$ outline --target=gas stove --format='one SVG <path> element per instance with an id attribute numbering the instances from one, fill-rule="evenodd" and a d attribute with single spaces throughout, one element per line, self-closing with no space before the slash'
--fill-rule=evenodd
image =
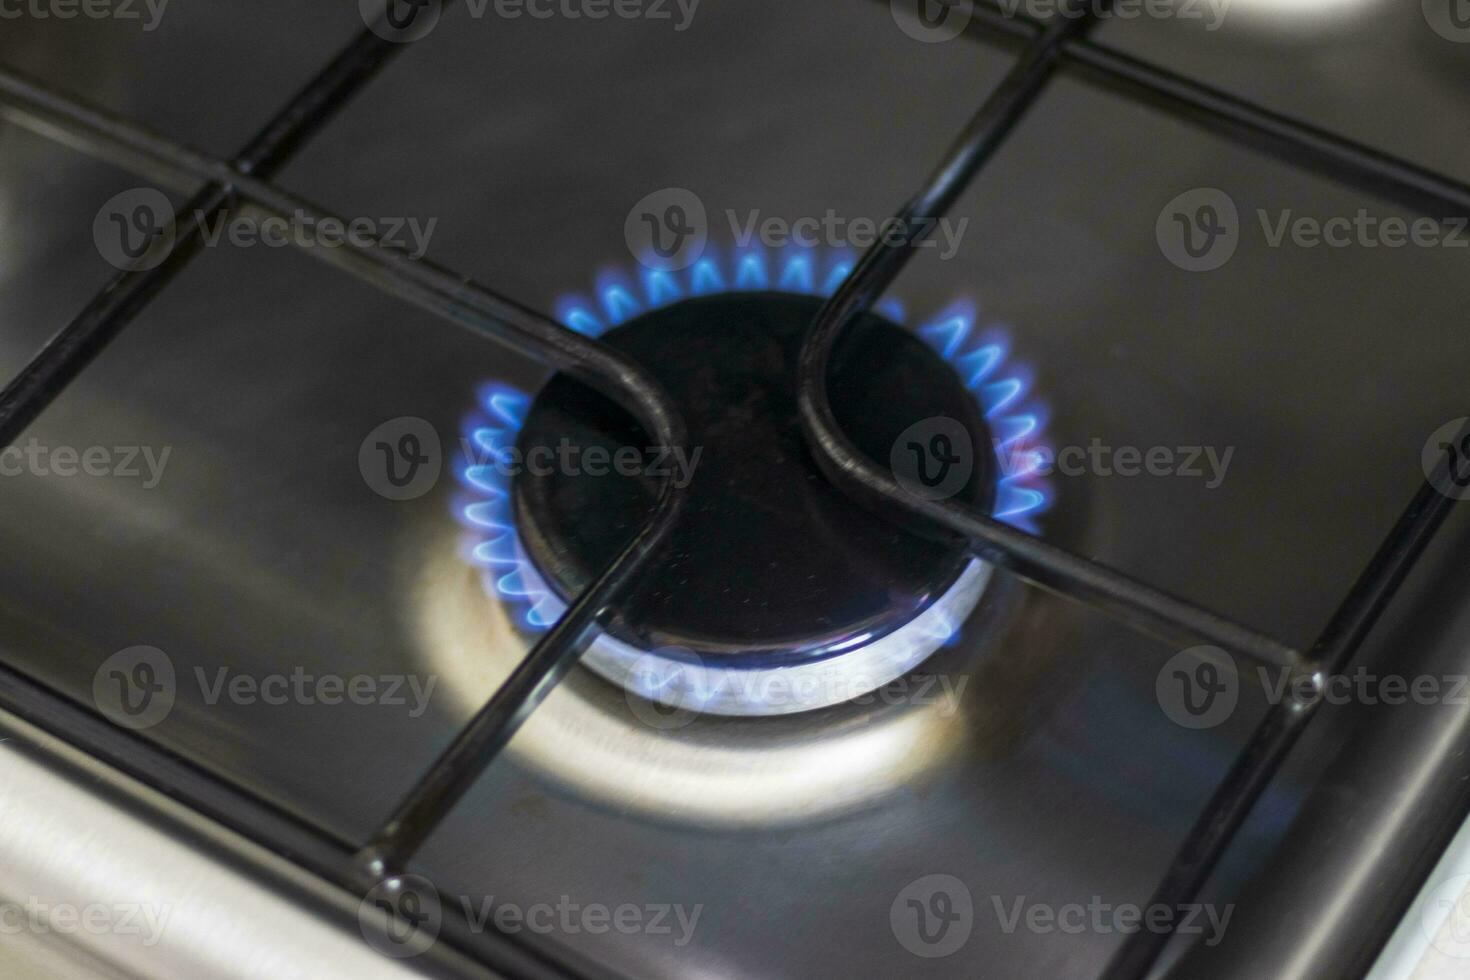
<path id="1" fill-rule="evenodd" d="M 781 3 L 371 0 L 333 5 L 29 1 L 0 7 L 0 312 L 0 545 L 8 556 L 0 605 L 0 961 L 13 976 L 690 976 L 1407 977 L 1463 973 L 1470 870 L 1464 755 L 1470 744 L 1470 619 L 1454 544 L 1466 535 L 1465 302 L 1469 22 L 1455 0 Z"/>

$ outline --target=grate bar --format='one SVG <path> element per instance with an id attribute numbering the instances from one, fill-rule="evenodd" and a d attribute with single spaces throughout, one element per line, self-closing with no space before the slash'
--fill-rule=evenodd
<path id="1" fill-rule="evenodd" d="M 354 843 L 300 818 L 230 779 L 147 739 L 142 733 L 113 725 L 88 706 L 76 702 L 0 663 L 0 711 L 7 711 L 135 780 L 178 801 L 230 831 L 266 849 L 351 895 L 359 891 L 359 882 L 348 871 Z M 453 904 L 445 904 L 443 939 L 458 951 L 475 956 L 502 975 L 546 979 L 605 976 L 588 964 L 559 959 L 514 935 L 472 928 Z M 426 957 L 437 961 L 439 955 L 431 950 Z"/>
<path id="2" fill-rule="evenodd" d="M 427 772 L 361 854 L 361 867 L 369 877 L 396 873 L 569 668 L 592 637 L 598 619 L 634 581 L 676 515 L 682 499 L 669 480 L 647 525 L 632 539 L 616 560 L 577 600 Z M 661 446 L 684 447 L 684 424 L 661 389 L 630 359 L 461 276 L 377 242 L 365 248 L 349 243 L 338 247 L 306 246 L 306 253 L 352 272 L 374 285 L 583 380 L 627 408 Z M 140 157 L 176 174 L 233 187 L 254 208 L 282 217 L 298 212 L 309 216 L 314 228 L 330 217 L 308 203 L 234 166 L 76 103 L 19 74 L 0 70 L 0 99 L 19 109 L 22 121 L 61 129 L 81 144 L 131 159 Z"/>
<path id="3" fill-rule="evenodd" d="M 577 375 L 627 405 L 655 435 L 671 445 L 682 443 L 682 427 L 644 381 L 638 368 L 566 328 L 446 270 L 380 245 L 364 248 L 348 245 L 337 248 L 307 247 L 306 252 L 352 272 L 384 290 L 507 343 L 521 351 Z M 362 859 L 372 868 L 388 868 L 387 858 L 405 858 L 430 830 L 472 777 L 466 761 L 479 752 L 482 768 L 549 689 L 540 674 L 560 674 L 574 659 L 582 617 L 568 612 L 567 629 L 550 632 L 528 658 L 515 686 L 487 705 L 372 842 Z M 1286 647 L 1094 563 L 996 524 L 997 545 L 981 552 L 996 563 L 1031 567 L 1040 583 L 1113 610 L 1135 625 L 1150 624 L 1164 633 L 1210 639 L 1276 664 L 1294 664 L 1296 655 Z M 231 186 L 252 205 L 281 216 L 300 211 L 321 220 L 319 209 L 236 167 L 66 98 L 14 72 L 0 72 L 0 97 L 29 124 L 60 132 L 89 150 L 128 160 L 139 158 L 177 175 Z M 975 145 L 967 165 L 977 168 L 999 143 L 1053 72 L 1061 43 L 1081 28 L 1082 21 L 1066 20 L 1038 40 L 1031 57 L 1022 60 L 965 139 Z M 957 194 L 966 180 L 963 162 L 938 177 L 948 193 Z M 653 547 L 655 534 L 644 534 L 629 547 L 642 554 Z M 609 592 L 586 596 L 591 606 L 607 606 Z M 622 562 L 606 574 L 622 579 Z M 665 528 L 670 518 L 667 508 L 659 513 Z"/>
<path id="4" fill-rule="evenodd" d="M 648 567 L 648 560 L 672 524 L 674 513 L 684 498 L 676 493 L 671 480 L 665 482 L 655 519 L 638 534 L 597 581 L 583 591 L 574 604 L 543 637 L 420 780 L 356 858 L 368 883 L 402 872 L 413 855 L 537 707 L 566 674 L 596 636 L 600 619 L 611 611 L 615 599 L 626 591 Z"/>
<path id="5" fill-rule="evenodd" d="M 1064 597 L 1083 601 L 1137 628 L 1171 642 L 1214 643 L 1263 663 L 1294 668 L 1301 656 L 1289 646 L 1132 578 L 1123 573 L 1040 540 L 955 502 L 926 500 L 905 493 L 892 474 L 871 463 L 842 433 L 829 404 L 826 388 L 827 363 L 841 331 L 889 285 L 913 253 L 913 240 L 897 244 L 877 243 L 864 256 L 819 313 L 805 341 L 800 363 L 799 406 L 804 430 L 827 476 L 861 502 L 880 510 L 898 505 L 966 537 L 980 556 Z M 977 112 L 918 195 L 904 205 L 896 217 L 905 230 L 926 227 L 949 208 L 1053 77 L 1064 45 L 1090 25 L 1083 17 L 1058 17 L 1030 46 L 1002 83 Z"/>
<path id="6" fill-rule="evenodd" d="M 1306 689 L 1291 685 L 1295 698 L 1273 705 L 1192 827 L 1149 902 L 1174 911 L 1196 896 L 1314 712 L 1318 699 L 1310 695 L 1351 660 L 1454 505 L 1454 500 L 1435 489 L 1449 484 L 1451 458 L 1447 453 L 1413 498 L 1303 661 L 1292 653 L 1295 676 L 1313 682 Z M 1213 128 L 1260 140 L 1297 163 L 1409 203 L 1436 217 L 1470 212 L 1470 189 L 1426 170 L 1260 108 L 1070 34 L 1060 40 L 1061 51 L 1101 74 L 1104 81 L 1131 88 Z M 826 401 L 826 361 L 844 326 L 888 285 L 907 258 L 905 246 L 874 245 L 814 321 L 803 350 L 802 409 L 804 427 L 828 475 L 873 507 L 900 507 L 970 537 L 978 553 L 988 558 L 994 532 L 1023 536 L 960 506 L 911 497 L 889 476 L 863 459 L 844 438 Z M 900 214 L 901 218 L 936 215 L 955 200 L 984 159 L 987 139 L 975 124 L 987 122 L 1003 133 L 1012 124 L 1006 83 L 1002 83 L 923 191 Z M 1132 933 L 1106 970 L 1103 980 L 1143 980 L 1169 942 L 1175 923 L 1171 916 L 1168 929 Z M 1018 26 L 1006 17 L 985 10 L 984 22 L 1011 35 L 1056 36 L 1058 28 L 1030 22 Z M 1142 595 L 1119 595 L 1125 613 L 1156 612 L 1135 607 Z M 1470 437 L 1469 421 L 1452 443 Z M 1226 641 L 1220 644 L 1237 652 L 1251 653 Z"/>
<path id="7" fill-rule="evenodd" d="M 1293 696 L 1273 704 L 1183 842 L 1149 904 L 1170 910 L 1170 931 L 1173 913 L 1199 893 L 1268 783 L 1313 716 L 1321 700 L 1312 692 L 1321 690 L 1327 678 L 1342 671 L 1351 660 L 1457 501 L 1436 488 L 1449 486 L 1452 456 L 1448 450 L 1433 473 L 1421 486 L 1311 648 L 1311 675 L 1316 685 L 1307 689 L 1290 688 Z M 1103 975 L 1103 980 L 1143 980 L 1170 939 L 1169 931 L 1142 931 L 1130 935 Z M 1470 436 L 1469 420 L 1452 440 L 1455 447 Z"/>
<path id="8" fill-rule="evenodd" d="M 1061 54 L 1064 64 L 1077 69 L 1098 84 L 1237 142 L 1258 148 L 1286 162 L 1437 218 L 1470 215 L 1470 185 L 1358 142 L 1253 103 L 1196 80 L 1122 52 L 1092 38 L 1077 36 L 1064 41 Z M 982 43 L 1028 40 L 1043 32 L 1045 23 L 1023 15 L 1006 13 L 999 0 L 977 0 L 965 36 Z"/>
<path id="9" fill-rule="evenodd" d="M 1438 219 L 1470 214 L 1470 186 L 1415 164 L 1236 97 L 1199 82 L 1097 44 L 1081 42 L 1066 49 L 1066 56 L 1104 85 L 1125 92 L 1168 113 L 1263 150 L 1284 161 Z"/>
<path id="10" fill-rule="evenodd" d="M 175 236 L 163 261 L 151 269 L 122 272 L 97 294 L 69 324 L 48 341 L 0 393 L 0 448 L 11 444 L 199 252 L 204 221 L 215 221 L 233 202 L 233 191 L 228 181 L 208 184 L 186 203 L 183 220 L 175 223 Z M 365 28 L 272 119 L 237 155 L 233 164 L 243 171 L 269 176 L 282 166 L 299 146 L 318 132 L 353 95 L 385 65 L 398 48 Z"/>
<path id="11" fill-rule="evenodd" d="M 498 339 L 535 358 L 583 377 L 611 396 L 626 402 L 628 391 L 606 384 L 609 377 L 628 379 L 642 376 L 637 367 L 564 327 L 451 272 L 383 246 L 359 248 L 350 244 L 335 248 L 307 247 L 308 254 L 350 271 L 382 289 Z M 1108 609 L 1134 626 L 1148 626 L 1172 639 L 1207 640 L 1275 665 L 1290 666 L 1298 659 L 1290 648 L 1100 565 L 980 516 L 976 518 L 1000 543 L 985 547 L 981 555 L 998 564 L 1026 568 L 1040 585 Z M 84 107 L 12 72 L 0 72 L 0 100 L 20 109 L 24 120 L 37 117 L 94 150 L 129 159 L 137 157 L 184 177 L 232 184 L 248 203 L 280 216 L 300 211 L 320 221 L 325 216 L 310 203 L 202 153 Z M 1047 54 L 1017 65 L 1010 90 L 1022 97 L 998 93 L 996 98 L 1009 100 L 1009 113 L 1024 108 L 1035 84 L 1051 76 L 1058 41 L 1078 29 L 1076 21 L 1066 21 L 1052 38 L 1043 40 Z M 672 417 L 635 396 L 632 408 L 655 437 L 671 438 Z M 987 155 L 1005 131 L 981 126 L 976 133 Z M 956 194 L 963 182 L 953 169 L 940 175 L 949 191 Z M 537 699 L 545 692 L 530 682 L 516 694 Z M 499 708 L 492 717 L 519 725 L 519 715 Z M 533 655 L 537 664 L 558 663 L 560 658 Z M 486 746 L 501 746 L 503 739 L 486 740 Z"/>

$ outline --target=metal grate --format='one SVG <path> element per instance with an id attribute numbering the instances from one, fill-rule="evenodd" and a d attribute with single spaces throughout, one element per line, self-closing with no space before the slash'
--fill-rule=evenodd
<path id="1" fill-rule="evenodd" d="M 1058 595 L 1081 602 L 1166 641 L 1209 642 L 1256 663 L 1288 668 L 1307 684 L 1293 684 L 1294 698 L 1272 705 L 1177 852 L 1150 902 L 1173 910 L 1193 899 L 1314 711 L 1312 691 L 1350 660 L 1454 504 L 1434 487 L 1448 472 L 1449 456 L 1422 485 L 1309 651 L 1302 651 L 1103 565 L 1019 532 L 959 503 L 918 499 L 857 452 L 837 426 L 825 392 L 827 359 L 845 327 L 890 285 L 913 252 L 911 240 L 870 248 L 819 313 L 805 341 L 800 364 L 799 413 L 813 453 L 832 481 L 873 508 L 918 515 L 967 539 L 974 554 Z M 365 844 L 336 838 L 134 733 L 114 727 L 91 709 L 0 663 L 0 706 L 358 895 L 402 871 L 449 811 L 576 661 L 620 599 L 635 587 L 683 503 L 672 482 L 664 487 L 653 517 L 543 637 Z M 202 222 L 236 206 L 281 218 L 299 211 L 316 222 L 332 216 L 269 182 L 278 168 L 403 47 L 365 29 L 230 161 L 212 157 L 0 67 L 0 113 L 31 129 L 176 188 L 194 191 L 165 260 L 153 269 L 117 275 L 0 393 L 0 446 L 9 446 L 200 250 Z M 1089 17 L 1060 17 L 1046 23 L 1005 13 L 998 0 L 980 0 L 967 30 L 974 38 L 1021 44 L 1019 60 L 970 121 L 933 172 L 897 215 L 909 229 L 945 214 L 1064 65 L 1106 87 L 1257 149 L 1437 218 L 1470 214 L 1470 187 L 1089 41 Z M 623 405 L 665 446 L 683 446 L 684 426 L 665 395 L 636 362 L 458 274 L 384 245 L 348 245 L 303 250 L 376 286 L 584 381 Z M 509 936 L 472 937 L 465 922 L 446 916 L 445 936 L 489 966 L 517 975 L 560 976 L 573 968 Z M 1131 935 L 1102 974 L 1108 980 L 1145 977 L 1170 939 L 1170 931 L 1139 931 Z"/>

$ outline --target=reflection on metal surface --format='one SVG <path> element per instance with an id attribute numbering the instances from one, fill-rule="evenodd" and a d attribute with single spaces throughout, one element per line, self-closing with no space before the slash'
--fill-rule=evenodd
<path id="1" fill-rule="evenodd" d="M 873 695 L 869 703 L 843 706 L 808 715 L 759 718 L 720 718 L 662 710 L 578 669 L 546 700 L 512 742 L 507 752 L 519 763 L 597 801 L 676 821 L 731 827 L 797 823 L 827 817 L 867 805 L 931 772 L 967 742 L 967 705 L 974 707 L 967 674 L 949 673 L 920 692 L 918 683 L 906 687 L 906 697 Z M 513 629 L 504 607 L 485 595 L 476 570 L 465 565 L 450 539 L 431 551 L 416 592 L 421 653 L 447 693 L 469 714 L 479 708 L 525 654 L 525 640 Z"/>
<path id="2" fill-rule="evenodd" d="M 1383 0 L 1226 0 L 1226 6 L 1221 8 L 1228 24 L 1229 14 L 1239 13 L 1246 22 L 1265 27 L 1287 27 L 1322 26 L 1323 22 L 1340 20 L 1345 17 L 1360 15 L 1381 4 Z"/>
<path id="3" fill-rule="evenodd" d="M 373 952 L 356 932 L 350 910 L 338 922 L 326 920 L 266 876 L 250 878 L 220 859 L 220 849 L 203 847 L 160 825 L 153 816 L 119 804 L 103 793 L 112 774 L 85 783 L 72 779 L 54 758 L 37 758 L 25 738 L 0 738 L 0 889 L 5 932 L 21 932 L 19 959 L 51 964 L 64 960 L 68 977 L 310 978 L 314 977 L 403 978 L 424 976 L 416 964 L 388 959 Z M 0 953 L 0 966 L 6 977 L 27 975 L 9 970 L 10 961 Z M 25 731 L 58 752 L 54 740 L 21 726 Z M 0 723 L 20 725 L 7 715 L 0 715 Z M 43 949 L 25 949 L 32 939 Z"/>
<path id="4" fill-rule="evenodd" d="M 854 700 L 889 683 L 917 667 L 942 644 L 951 641 L 980 598 L 992 572 L 989 565 L 972 559 L 955 583 L 928 608 L 896 630 L 868 643 L 865 636 L 855 638 L 853 651 L 832 658 L 766 670 L 727 668 L 692 660 L 674 660 L 641 651 L 608 635 L 599 638 L 588 652 L 585 663 L 603 677 L 643 697 L 672 707 L 728 716 L 762 716 L 796 713 Z"/>

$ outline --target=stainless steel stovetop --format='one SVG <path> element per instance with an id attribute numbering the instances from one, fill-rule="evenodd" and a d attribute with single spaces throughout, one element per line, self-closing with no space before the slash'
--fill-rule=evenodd
<path id="1" fill-rule="evenodd" d="M 1128 939 L 1112 927 L 1045 925 L 1062 908 L 1146 904 L 1269 705 L 1255 683 L 1221 724 L 1193 729 L 1171 719 L 1160 684 L 1182 649 L 999 569 L 957 640 L 925 665 L 963 691 L 772 718 L 700 717 L 679 728 L 650 724 L 608 683 L 575 668 L 427 837 L 408 870 L 434 883 L 446 920 L 433 951 L 402 961 L 371 954 L 322 857 L 368 841 L 534 643 L 465 559 L 451 451 L 485 383 L 535 392 L 547 374 L 539 362 L 295 248 L 207 246 L 11 444 L 107 450 L 110 475 L 64 475 L 57 459 L 0 479 L 0 696 L 16 780 L 61 775 L 147 828 L 218 819 L 173 834 L 333 930 L 336 968 L 674 977 L 1099 976 Z M 1470 47 L 1439 33 L 1418 3 L 1234 0 L 1218 29 L 1182 16 L 1103 20 L 949 212 L 968 229 L 952 258 L 921 250 L 887 292 L 924 311 L 968 295 L 1034 370 L 1051 446 L 1198 452 L 1202 474 L 1126 475 L 1094 463 L 1056 477 L 1042 538 L 1308 651 L 1423 481 L 1425 440 L 1465 412 L 1467 252 L 1439 246 L 1273 245 L 1266 225 L 1279 218 L 1451 216 L 1470 202 Z M 540 312 L 634 261 L 624 232 L 631 208 L 660 188 L 689 188 L 709 210 L 713 246 L 731 249 L 725 215 L 888 217 L 910 196 L 1021 57 L 1019 20 L 979 16 L 969 35 L 928 43 L 885 4 L 703 2 L 659 18 L 481 17 L 451 7 L 428 36 L 400 48 L 269 180 L 327 213 L 432 229 L 426 259 Z M 22 92 L 24 78 L 227 159 L 364 26 L 355 3 L 170 4 L 155 21 L 24 16 L 0 21 L 0 378 L 8 381 L 117 274 L 98 245 L 99 208 L 124 191 L 161 186 L 178 209 L 201 181 L 134 155 Z M 1188 976 L 1339 976 L 1368 970 L 1463 818 L 1467 708 L 1444 698 L 1433 705 L 1325 704 L 1259 799 L 1199 899 L 1231 915 L 1220 942 L 1177 936 L 1162 958 Z M 1470 629 L 1460 548 L 1470 528 L 1455 509 L 1353 661 L 1381 674 L 1464 674 Z M 186 914 L 231 887 L 216 881 L 172 895 L 182 953 L 120 935 L 81 936 L 91 970 L 148 975 L 291 975 L 290 922 L 209 950 L 210 925 Z M 1297 145 L 1215 125 L 1115 71 L 1145 63 L 1361 145 L 1332 165 Z M 45 888 L 118 888 L 131 871 L 77 858 L 66 839 L 0 833 L 0 897 L 19 902 Z M 368 433 L 403 416 L 425 420 L 443 439 L 443 471 L 431 490 L 406 501 L 376 493 L 358 464 Z M 136 733 L 107 722 L 95 682 L 108 659 L 139 646 L 163 652 L 178 678 L 168 716 Z M 1221 190 L 1238 209 L 1239 246 L 1220 268 L 1191 273 L 1162 244 L 1170 203 L 1201 188 Z M 259 698 L 216 685 L 283 674 L 401 678 L 402 699 Z M 937 916 L 930 875 L 962 881 L 971 905 L 962 945 L 947 955 L 907 931 L 906 895 Z M 453 922 L 495 908 L 638 907 L 636 929 Z M 40 818 L 0 786 L 0 824 Z M 99 776 L 65 741 L 129 774 Z M 135 446 L 137 476 L 115 472 Z M 1213 480 L 1205 448 L 1229 463 Z"/>

